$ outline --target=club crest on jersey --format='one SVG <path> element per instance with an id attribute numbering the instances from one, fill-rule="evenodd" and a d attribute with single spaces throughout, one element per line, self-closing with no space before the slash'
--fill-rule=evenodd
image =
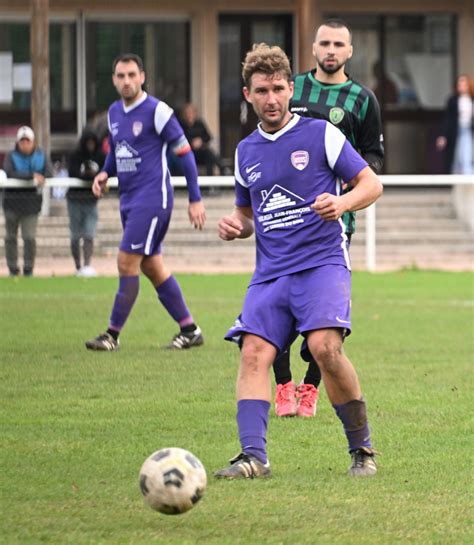
<path id="1" fill-rule="evenodd" d="M 142 131 L 143 127 L 143 123 L 140 121 L 135 121 L 132 126 L 132 131 L 135 137 L 137 137 Z"/>
<path id="2" fill-rule="evenodd" d="M 291 154 L 291 162 L 294 167 L 298 170 L 302 171 L 308 165 L 309 161 L 309 153 L 303 150 L 299 150 L 294 152 Z"/>
<path id="3" fill-rule="evenodd" d="M 340 123 L 344 117 L 345 113 L 343 109 L 339 107 L 330 108 L 329 117 L 330 122 L 334 125 L 336 125 Z"/>

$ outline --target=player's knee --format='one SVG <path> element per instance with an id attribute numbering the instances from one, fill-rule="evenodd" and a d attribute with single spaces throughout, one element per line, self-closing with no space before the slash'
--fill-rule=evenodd
<path id="1" fill-rule="evenodd" d="M 140 263 L 142 259 L 142 256 L 133 254 L 129 254 L 124 252 L 120 252 L 117 259 L 117 263 L 119 274 L 119 276 L 134 276 L 139 275 L 140 271 Z"/>
<path id="2" fill-rule="evenodd" d="M 270 355 L 270 351 L 267 343 L 258 337 L 250 336 L 245 336 L 241 351 L 241 372 L 252 374 L 257 374 L 261 372 L 267 371 L 273 360 L 274 356 Z"/>
<path id="3" fill-rule="evenodd" d="M 322 371 L 331 374 L 337 373 L 343 359 L 343 353 L 342 342 L 334 338 L 323 337 L 317 342 L 312 341 L 309 345 L 311 353 L 318 364 Z"/>

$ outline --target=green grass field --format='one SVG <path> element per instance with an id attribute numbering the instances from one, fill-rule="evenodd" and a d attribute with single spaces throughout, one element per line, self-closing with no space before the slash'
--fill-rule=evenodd
<path id="1" fill-rule="evenodd" d="M 113 278 L 0 279 L 1 437 L 1 517 L 0 544 L 206 544 L 461 544 L 473 543 L 473 443 L 472 438 L 473 274 L 404 271 L 390 274 L 353 274 L 353 334 L 346 343 L 346 351 L 358 370 L 368 404 L 375 447 L 381 452 L 378 475 L 371 479 L 351 480 L 345 474 L 350 461 L 341 427 L 323 390 L 316 419 L 269 419 L 269 453 L 274 475 L 271 480 L 236 482 L 214 481 L 211 474 L 239 450 L 236 432 L 234 390 L 238 358 L 238 349 L 221 338 L 239 312 L 248 276 L 179 276 L 193 314 L 205 333 L 205 346 L 181 354 L 160 349 L 177 330 L 143 278 L 138 302 L 121 337 L 122 350 L 111 354 L 86 352 L 83 342 L 105 328 L 117 283 Z M 203 500 L 189 513 L 171 518 L 145 508 L 138 487 L 138 473 L 144 459 L 153 451 L 166 446 L 182 446 L 197 455 L 208 469 L 209 483 Z M 294 349 L 294 379 L 300 381 L 305 370 Z"/>

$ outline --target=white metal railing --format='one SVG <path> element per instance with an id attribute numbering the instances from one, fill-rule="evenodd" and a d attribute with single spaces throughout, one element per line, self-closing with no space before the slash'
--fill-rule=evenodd
<path id="1" fill-rule="evenodd" d="M 463 186 L 474 189 L 474 175 L 381 175 L 380 178 L 384 186 L 402 186 L 406 187 L 429 186 Z M 376 271 L 376 203 L 365 209 L 366 217 L 365 250 L 367 271 Z M 199 176 L 200 187 L 211 187 L 230 188 L 234 186 L 235 180 L 233 176 Z M 91 184 L 78 178 L 58 177 L 56 178 L 47 178 L 45 188 L 58 187 L 84 187 Z M 32 187 L 32 181 L 4 178 L 0 178 L 0 188 L 11 188 Z M 172 177 L 172 187 L 181 188 L 186 187 L 186 181 L 184 177 Z M 114 188 L 118 186 L 118 178 L 109 178 L 107 186 Z M 469 203 L 470 213 L 474 216 L 474 202 Z M 473 200 L 473 191 L 468 197 Z"/>

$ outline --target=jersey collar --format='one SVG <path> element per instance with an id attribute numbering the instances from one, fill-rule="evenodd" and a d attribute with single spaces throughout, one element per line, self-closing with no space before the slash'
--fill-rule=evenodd
<path id="1" fill-rule="evenodd" d="M 261 127 L 261 123 L 258 124 L 257 128 L 261 136 L 271 141 L 275 141 L 276 140 L 296 125 L 300 119 L 300 117 L 298 114 L 294 113 L 292 117 L 288 123 L 278 131 L 274 133 L 268 133 L 264 131 Z"/>
<path id="2" fill-rule="evenodd" d="M 122 103 L 123 109 L 125 113 L 128 113 L 136 108 L 144 102 L 148 96 L 146 92 L 143 92 L 142 96 L 136 101 L 129 106 L 125 106 L 125 105 L 122 100 Z"/>
<path id="3" fill-rule="evenodd" d="M 352 83 L 351 77 L 346 73 L 346 75 L 348 78 L 345 82 L 337 84 L 325 84 L 317 80 L 313 73 L 315 71 L 313 70 L 308 72 L 308 77 L 312 83 L 322 88 L 323 89 L 340 89 L 343 87 Z"/>

